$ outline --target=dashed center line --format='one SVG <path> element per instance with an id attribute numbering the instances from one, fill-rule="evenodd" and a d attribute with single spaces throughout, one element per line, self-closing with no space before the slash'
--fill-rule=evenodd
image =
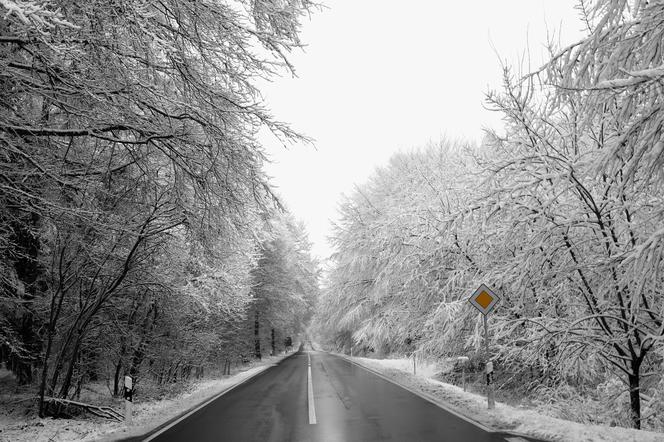
<path id="1" fill-rule="evenodd" d="M 312 374 L 311 367 L 311 358 L 309 353 L 308 356 L 308 404 L 309 424 L 315 424 L 317 423 L 315 410 L 313 390 Z"/>

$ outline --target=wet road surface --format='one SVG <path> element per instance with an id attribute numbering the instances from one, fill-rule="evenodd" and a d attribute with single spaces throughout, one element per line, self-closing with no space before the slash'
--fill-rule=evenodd
<path id="1" fill-rule="evenodd" d="M 342 358 L 322 352 L 300 351 L 227 393 L 192 415 L 166 430 L 151 436 L 147 440 L 159 442 L 252 441 L 326 441 L 475 441 L 479 442 L 521 440 L 508 435 L 488 432 L 412 393 Z"/>

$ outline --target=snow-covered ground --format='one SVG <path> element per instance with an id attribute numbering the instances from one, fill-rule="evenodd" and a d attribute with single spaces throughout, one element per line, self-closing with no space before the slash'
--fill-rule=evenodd
<path id="1" fill-rule="evenodd" d="M 430 364 L 417 364 L 417 375 L 412 375 L 412 359 L 373 359 L 340 355 L 376 372 L 412 390 L 420 393 L 470 419 L 497 430 L 511 431 L 552 441 L 589 442 L 599 441 L 624 442 L 664 442 L 664 434 L 617 427 L 590 425 L 559 419 L 541 414 L 531 410 L 516 408 L 498 402 L 494 410 L 487 410 L 486 397 L 464 391 L 459 387 L 430 379 L 435 371 Z"/>
<path id="2" fill-rule="evenodd" d="M 285 355 L 265 358 L 260 362 L 253 363 L 251 367 L 232 376 L 218 379 L 208 379 L 193 383 L 186 391 L 172 398 L 146 402 L 135 401 L 133 408 L 133 423 L 129 429 L 124 423 L 95 418 L 83 419 L 58 419 L 21 416 L 11 412 L 12 405 L 9 401 L 0 406 L 0 442 L 71 441 L 109 441 L 144 434 L 229 388 L 264 370 L 283 359 Z M 124 413 L 124 410 L 116 407 L 117 411 Z"/>

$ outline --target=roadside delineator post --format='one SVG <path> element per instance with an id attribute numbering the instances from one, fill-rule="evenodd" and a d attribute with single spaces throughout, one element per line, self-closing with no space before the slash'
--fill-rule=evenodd
<path id="1" fill-rule="evenodd" d="M 128 428 L 132 425 L 132 413 L 133 391 L 134 393 L 133 384 L 133 380 L 131 376 L 124 376 L 124 389 L 123 396 L 125 400 L 125 423 Z"/>
<path id="2" fill-rule="evenodd" d="M 500 297 L 484 284 L 481 284 L 471 296 L 468 301 L 481 312 L 483 316 L 484 335 L 485 370 L 487 389 L 487 397 L 488 409 L 495 409 L 495 394 L 493 384 L 493 363 L 491 359 L 489 347 L 488 315 L 494 308 L 496 304 L 500 301 Z"/>
<path id="3" fill-rule="evenodd" d="M 462 371 L 462 384 L 463 390 L 465 393 L 466 389 L 466 384 L 465 369 L 467 362 L 468 364 L 469 358 L 466 356 L 458 356 L 457 361 L 461 363 Z"/>

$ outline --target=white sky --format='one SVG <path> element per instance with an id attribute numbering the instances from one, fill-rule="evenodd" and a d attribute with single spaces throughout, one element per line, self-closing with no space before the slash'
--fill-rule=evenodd
<path id="1" fill-rule="evenodd" d="M 265 137 L 264 141 L 274 161 L 267 169 L 279 193 L 295 216 L 306 223 L 315 256 L 326 258 L 332 251 L 326 240 L 342 194 L 351 191 L 354 184 L 363 182 L 396 151 L 420 146 L 443 138 L 480 141 L 483 127 L 501 128 L 500 116 L 483 108 L 484 93 L 490 88 L 497 89 L 501 83 L 500 59 L 517 64 L 529 48 L 532 69 L 539 67 L 545 59 L 544 43 L 553 32 L 564 45 L 582 36 L 574 0 L 486 0 L 445 2 L 429 0 L 327 0 L 328 9 L 316 13 L 303 26 L 301 37 L 307 48 L 292 55 L 298 78 L 278 78 L 262 87 L 266 104 L 278 120 L 287 122 L 295 129 L 315 139 L 315 146 L 295 145 L 286 150 L 274 140 Z"/>

